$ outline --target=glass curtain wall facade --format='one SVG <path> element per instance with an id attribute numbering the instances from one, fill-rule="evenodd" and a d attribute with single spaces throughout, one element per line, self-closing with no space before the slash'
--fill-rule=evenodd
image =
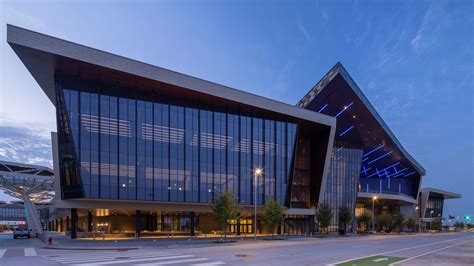
<path id="1" fill-rule="evenodd" d="M 132 98 L 115 95 L 102 87 L 107 85 L 74 81 L 58 78 L 56 84 L 58 107 L 58 132 L 62 182 L 65 186 L 63 198 L 87 198 L 204 203 L 210 203 L 217 194 L 223 191 L 230 191 L 240 204 L 253 204 L 254 182 L 253 168 L 259 167 L 264 169 L 262 176 L 257 179 L 257 204 L 263 204 L 274 197 L 280 204 L 285 205 L 287 184 L 292 172 L 291 165 L 294 156 L 297 125 L 295 121 L 287 121 L 234 110 L 230 111 L 205 103 L 199 103 L 158 96 L 151 98 L 136 96 Z"/>
<path id="2" fill-rule="evenodd" d="M 363 149 L 354 147 L 350 148 L 339 142 L 335 142 L 332 155 L 330 161 L 330 168 L 328 173 L 324 197 L 324 202 L 330 205 L 333 211 L 333 216 L 328 230 L 331 232 L 337 232 L 339 228 L 338 215 L 339 208 L 343 207 L 347 207 L 354 211 L 357 197 L 357 189 L 359 182 L 360 170 L 362 159 Z M 348 225 L 348 230 L 352 231 L 352 225 Z"/>
<path id="3" fill-rule="evenodd" d="M 434 218 L 441 217 L 442 215 L 444 200 L 443 196 L 430 195 L 428 199 L 427 204 L 426 210 L 424 219 L 425 218 Z"/>

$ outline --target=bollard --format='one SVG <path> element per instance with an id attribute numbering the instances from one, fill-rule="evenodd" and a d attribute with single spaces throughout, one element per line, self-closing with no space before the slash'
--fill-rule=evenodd
<path id="1" fill-rule="evenodd" d="M 93 240 L 96 240 L 96 236 L 94 232 L 93 236 Z"/>

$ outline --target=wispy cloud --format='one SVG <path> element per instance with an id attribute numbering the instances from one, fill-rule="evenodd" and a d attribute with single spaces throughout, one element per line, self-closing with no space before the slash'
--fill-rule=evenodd
<path id="1" fill-rule="evenodd" d="M 40 165 L 52 167 L 52 159 L 51 138 L 46 136 L 45 132 L 36 130 L 33 128 L 8 126 L 0 125 L 0 160 L 10 161 L 22 163 Z"/>
<path id="2" fill-rule="evenodd" d="M 300 18 L 298 16 L 297 21 L 297 25 L 299 30 L 305 37 L 308 41 L 311 41 L 311 37 L 309 33 L 303 24 Z"/>
<path id="3" fill-rule="evenodd" d="M 451 23 L 451 18 L 452 14 L 446 10 L 446 7 L 438 3 L 434 3 L 427 9 L 415 36 L 411 41 L 411 46 L 413 50 L 417 53 L 421 52 L 424 49 L 434 45 L 438 42 L 440 29 L 448 27 Z"/>
<path id="4" fill-rule="evenodd" d="M 421 24 L 415 36 L 411 41 L 411 45 L 413 49 L 417 52 L 422 48 L 423 44 L 423 37 L 424 37 L 427 26 L 430 22 L 432 18 L 432 10 L 430 6 L 426 12 L 424 16 Z"/>

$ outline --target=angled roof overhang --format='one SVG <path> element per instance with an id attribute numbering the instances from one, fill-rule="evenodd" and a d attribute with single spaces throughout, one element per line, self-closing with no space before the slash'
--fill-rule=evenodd
<path id="1" fill-rule="evenodd" d="M 51 101 L 55 104 L 55 97 L 54 74 L 59 73 L 99 76 L 103 79 L 118 81 L 131 85 L 144 84 L 149 88 L 159 90 L 163 88 L 163 84 L 167 86 L 169 92 L 176 93 L 176 91 L 186 93 L 191 97 L 204 95 L 213 99 L 231 102 L 239 105 L 293 117 L 332 127 L 336 126 L 336 120 L 332 117 L 252 94 L 190 76 L 99 50 L 7 24 L 7 41 Z"/>
<path id="2" fill-rule="evenodd" d="M 362 171 L 368 170 L 364 173 L 366 177 L 406 177 L 415 176 L 419 178 L 425 174 L 425 170 L 405 149 L 345 69 L 339 61 L 298 103 L 296 106 L 333 116 L 337 118 L 337 126 L 335 139 L 335 143 L 342 142 L 349 143 L 364 148 L 363 167 Z M 418 187 L 414 190 L 417 191 Z"/>
<path id="3" fill-rule="evenodd" d="M 416 204 L 418 202 L 415 198 L 407 196 L 408 195 L 398 194 L 390 194 L 378 193 L 376 194 L 378 199 L 387 200 L 394 200 L 406 203 L 412 204 Z M 374 193 L 370 193 L 362 192 L 359 191 L 357 195 L 358 198 L 362 198 L 370 200 L 374 197 Z"/>
<path id="4" fill-rule="evenodd" d="M 445 200 L 448 199 L 452 199 L 461 198 L 462 196 L 463 195 L 459 194 L 442 190 L 428 187 L 429 188 L 421 188 L 420 191 L 423 194 L 425 194 L 429 196 L 438 196 L 444 198 Z"/>

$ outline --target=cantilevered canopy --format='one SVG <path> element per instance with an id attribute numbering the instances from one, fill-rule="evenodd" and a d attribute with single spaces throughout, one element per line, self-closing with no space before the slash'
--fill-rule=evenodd
<path id="1" fill-rule="evenodd" d="M 7 41 L 52 102 L 55 104 L 55 86 L 53 76 L 58 75 L 68 75 L 86 79 L 92 79 L 131 88 L 142 88 L 159 93 L 185 95 L 191 99 L 202 99 L 206 97 L 211 98 L 215 102 L 223 102 L 257 109 L 264 113 L 269 111 L 286 116 L 294 117 L 328 126 L 335 126 L 336 120 L 332 117 L 252 94 L 190 76 L 141 62 L 60 39 L 7 24 Z"/>
<path id="2" fill-rule="evenodd" d="M 53 170 L 47 167 L 24 164 L 2 161 L 0 161 L 0 189 L 2 189 L 9 195 L 19 199 L 23 199 L 23 194 L 26 194 L 32 202 L 42 202 L 50 199 L 55 195 L 51 193 L 54 191 L 54 177 Z"/>
<path id="3" fill-rule="evenodd" d="M 0 189 L 2 189 L 8 194 L 23 201 L 27 218 L 29 228 L 37 231 L 39 239 L 44 237 L 43 230 L 36 207 L 33 203 L 38 202 L 43 202 L 52 199 L 55 194 L 51 194 L 54 190 L 54 177 L 53 170 L 46 167 L 10 162 L 0 161 Z"/>
<path id="4" fill-rule="evenodd" d="M 344 68 L 341 63 L 337 63 L 302 99 L 297 106 L 336 117 L 337 123 L 335 142 L 348 143 L 359 147 L 363 147 L 364 151 L 362 162 L 361 177 L 413 178 L 417 180 L 414 184 L 414 191 L 418 190 L 421 176 L 425 175 L 425 170 L 404 148 L 381 117 Z"/>
<path id="5" fill-rule="evenodd" d="M 452 199 L 461 198 L 462 196 L 463 195 L 459 194 L 442 190 L 428 187 L 426 188 L 419 189 L 422 194 L 426 194 L 428 196 L 434 196 L 441 197 L 445 199 Z"/>

